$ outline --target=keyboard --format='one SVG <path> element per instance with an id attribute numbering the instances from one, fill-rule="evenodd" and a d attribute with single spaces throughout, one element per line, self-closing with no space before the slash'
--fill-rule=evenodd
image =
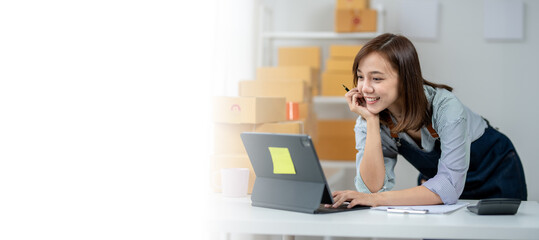
<path id="1" fill-rule="evenodd" d="M 325 204 L 320 204 L 320 207 L 314 212 L 319 214 L 328 213 L 343 212 L 350 211 L 366 209 L 370 209 L 370 206 L 361 205 L 357 205 L 351 208 L 348 208 L 348 204 L 343 204 L 340 206 L 336 208 L 329 207 L 329 208 L 324 207 Z"/>

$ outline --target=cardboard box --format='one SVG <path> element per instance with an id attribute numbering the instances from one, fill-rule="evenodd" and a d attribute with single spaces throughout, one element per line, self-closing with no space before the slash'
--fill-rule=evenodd
<path id="1" fill-rule="evenodd" d="M 322 83 L 321 96 L 343 96 L 346 92 L 342 85 L 344 84 L 346 86 L 350 89 L 353 88 L 353 73 L 340 73 L 324 72 L 322 75 Z"/>
<path id="2" fill-rule="evenodd" d="M 326 61 L 326 72 L 339 73 L 352 73 L 353 75 L 353 68 L 354 58 L 328 58 Z"/>
<path id="3" fill-rule="evenodd" d="M 321 65 L 321 51 L 320 47 L 280 47 L 278 50 L 278 66 L 309 66 L 315 69 L 320 69 Z"/>
<path id="4" fill-rule="evenodd" d="M 308 86 L 306 82 L 299 80 L 274 80 L 270 81 L 254 80 L 249 80 L 245 81 L 239 81 L 239 95 L 245 97 L 253 96 L 262 97 L 284 97 L 286 100 L 286 102 L 311 102 L 312 98 L 310 86 Z"/>
<path id="5" fill-rule="evenodd" d="M 247 154 L 241 139 L 240 134 L 244 132 L 262 132 L 275 133 L 298 134 L 304 134 L 304 123 L 301 121 L 288 121 L 284 122 L 255 124 L 242 124 L 220 123 L 215 123 L 214 128 L 214 154 Z"/>
<path id="6" fill-rule="evenodd" d="M 317 70 L 309 66 L 279 66 L 277 67 L 261 67 L 257 68 L 256 79 L 264 81 L 281 80 L 296 80 L 300 79 L 300 80 L 304 81 L 310 85 L 316 80 L 316 75 Z"/>
<path id="7" fill-rule="evenodd" d="M 369 8 L 369 0 L 337 0 L 336 3 L 336 9 L 365 9 Z"/>
<path id="8" fill-rule="evenodd" d="M 215 122 L 236 123 L 260 123 L 284 121 L 286 120 L 286 101 L 284 97 L 214 97 L 213 102 L 213 118 Z"/>
<path id="9" fill-rule="evenodd" d="M 261 124 L 256 126 L 255 132 L 277 133 L 294 134 L 300 134 L 304 133 L 304 123 L 301 121 L 289 121 L 287 122 L 271 123 Z"/>
<path id="10" fill-rule="evenodd" d="M 329 53 L 329 57 L 332 58 L 337 58 L 355 59 L 356 56 L 363 46 L 364 45 L 330 45 Z"/>
<path id="11" fill-rule="evenodd" d="M 230 154 L 232 155 L 224 154 L 218 155 L 213 155 L 210 160 L 210 181 L 211 187 L 214 192 L 221 192 L 221 174 L 220 170 L 224 168 L 248 168 L 250 171 L 249 175 L 248 192 L 249 194 L 252 193 L 252 190 L 256 177 L 255 173 L 252 167 L 251 163 L 247 154 Z"/>
<path id="12" fill-rule="evenodd" d="M 313 111 L 311 111 L 308 117 L 302 120 L 304 124 L 304 134 L 306 134 L 310 136 L 312 139 L 315 143 L 318 137 L 318 132 L 317 125 L 318 119 L 316 113 Z"/>
<path id="13" fill-rule="evenodd" d="M 221 123 L 214 123 L 214 154 L 247 154 L 240 136 L 241 132 L 256 132 L 256 124 L 243 124 Z"/>
<path id="14" fill-rule="evenodd" d="M 343 8 L 335 10 L 335 32 L 376 32 L 377 28 L 377 11 L 373 9 L 350 9 Z"/>
<path id="15" fill-rule="evenodd" d="M 313 112 L 313 107 L 312 103 L 308 102 L 303 102 L 305 103 L 299 103 L 299 119 L 306 119 L 310 117 Z"/>
<path id="16" fill-rule="evenodd" d="M 355 120 L 318 120 L 318 137 L 314 144 L 317 152 L 321 160 L 332 160 L 355 161 L 357 151 L 355 148 L 355 131 L 354 133 Z"/>
<path id="17" fill-rule="evenodd" d="M 309 66 L 279 66 L 277 67 L 263 67 L 257 68 L 256 79 L 264 81 L 285 80 L 291 81 L 296 80 L 301 80 L 306 82 L 311 88 L 313 97 L 314 96 L 318 95 L 319 90 L 320 86 L 320 69 L 316 69 Z"/>

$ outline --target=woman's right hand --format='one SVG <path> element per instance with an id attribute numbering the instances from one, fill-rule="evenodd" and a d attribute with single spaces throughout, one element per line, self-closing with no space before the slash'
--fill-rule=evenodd
<path id="1" fill-rule="evenodd" d="M 357 88 L 353 88 L 345 94 L 345 97 L 347 101 L 350 111 L 356 113 L 366 120 L 368 120 L 373 117 L 377 117 L 378 115 L 371 112 L 366 108 L 366 104 L 365 100 L 362 95 Z"/>

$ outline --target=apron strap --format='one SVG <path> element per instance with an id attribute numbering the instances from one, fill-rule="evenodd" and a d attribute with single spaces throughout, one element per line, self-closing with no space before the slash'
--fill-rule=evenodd
<path id="1" fill-rule="evenodd" d="M 428 130 L 431 135 L 434 139 L 438 139 L 439 137 L 439 136 L 432 126 L 432 123 L 430 123 L 427 127 Z"/>
<path id="2" fill-rule="evenodd" d="M 392 119 L 390 115 L 388 114 L 385 115 L 383 121 L 384 119 L 385 123 L 386 121 L 390 130 L 390 133 L 392 138 L 396 139 L 398 138 L 398 134 L 392 131 L 394 127 L 394 124 Z"/>

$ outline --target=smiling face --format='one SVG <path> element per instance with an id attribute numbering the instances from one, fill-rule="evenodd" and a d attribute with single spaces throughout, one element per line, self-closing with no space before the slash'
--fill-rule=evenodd
<path id="1" fill-rule="evenodd" d="M 396 70 L 392 68 L 390 64 L 382 55 L 377 52 L 372 52 L 360 60 L 357 71 L 358 79 L 357 85 L 358 89 L 363 95 L 365 99 L 367 109 L 376 115 L 387 108 L 395 115 L 399 115 L 402 109 L 401 102 L 403 101 L 397 101 L 399 98 L 399 85 L 398 74 Z"/>

